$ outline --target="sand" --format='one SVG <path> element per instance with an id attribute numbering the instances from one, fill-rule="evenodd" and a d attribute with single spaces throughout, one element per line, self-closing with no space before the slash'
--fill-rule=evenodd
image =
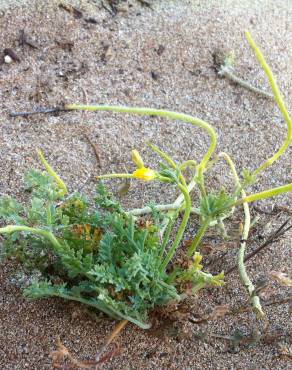
<path id="1" fill-rule="evenodd" d="M 148 165 L 156 167 L 159 159 L 146 148 L 146 139 L 173 154 L 175 159 L 201 158 L 208 145 L 208 139 L 201 131 L 187 124 L 160 119 L 105 113 L 82 115 L 78 112 L 56 115 L 39 115 L 11 119 L 8 112 L 31 110 L 41 106 L 54 106 L 66 102 L 85 102 L 84 91 L 88 102 L 162 108 L 188 113 L 203 119 L 215 126 L 219 138 L 218 151 L 225 150 L 233 157 L 238 169 L 255 169 L 282 144 L 286 131 L 285 124 L 275 104 L 217 76 L 212 55 L 217 49 L 234 50 L 238 75 L 267 90 L 269 86 L 244 37 L 244 30 L 249 29 L 260 46 L 273 70 L 288 106 L 292 108 L 292 69 L 291 58 L 292 36 L 292 1 L 185 1 L 152 1 L 152 10 L 133 0 L 120 4 L 120 11 L 115 17 L 94 1 L 76 1 L 77 5 L 84 13 L 83 19 L 78 19 L 58 6 L 58 1 L 30 1 L 29 5 L 4 7 L 0 14 L 0 50 L 12 47 L 21 61 L 0 65 L 0 124 L 1 140 L 0 193 L 23 198 L 23 175 L 31 167 L 41 168 L 34 150 L 40 147 L 73 191 L 81 186 L 92 173 L 102 174 L 127 168 L 132 169 L 130 150 L 138 147 Z M 288 303 L 264 308 L 273 333 L 276 329 L 282 336 L 270 343 L 261 341 L 255 345 L 241 344 L 232 352 L 228 340 L 212 338 L 211 333 L 231 336 L 237 328 L 247 335 L 256 327 L 256 321 L 252 313 L 224 317 L 206 324 L 194 324 L 188 320 L 211 311 L 216 306 L 226 304 L 236 307 L 249 303 L 236 271 L 227 277 L 225 287 L 206 289 L 192 299 L 179 319 L 156 330 L 144 331 L 128 324 L 118 340 L 122 352 L 102 366 L 107 369 L 289 369 L 292 360 L 278 355 L 280 346 L 291 346 L 291 320 Z M 56 349 L 56 336 L 60 336 L 64 344 L 80 359 L 92 358 L 116 324 L 108 320 L 97 322 L 78 305 L 55 299 L 30 302 L 23 298 L 16 276 L 22 269 L 11 262 L 4 262 L 0 269 L 0 368 L 5 370 L 20 369 L 52 369 L 52 362 L 48 355 Z M 270 285 L 262 297 L 265 303 L 276 294 L 286 298 L 292 292 L 267 278 L 270 270 L 283 271 L 291 275 L 291 231 L 247 264 L 253 280 L 268 279 Z M 136 183 L 123 200 L 124 207 L 137 207 L 151 200 L 161 203 L 175 198 L 174 190 L 156 183 Z M 280 161 L 266 171 L 252 190 L 257 191 L 291 182 L 291 146 Z M 283 211 L 275 215 L 260 213 L 261 219 L 255 230 L 251 250 L 290 216 Z M 237 245 L 227 248 L 227 255 L 222 246 L 205 260 L 213 273 L 227 268 L 234 264 Z M 231 178 L 225 166 L 220 164 L 208 179 L 209 186 L 218 186 L 223 180 L 230 184 Z M 285 195 L 256 205 L 270 213 L 274 206 L 291 207 L 291 195 Z M 36 43 L 37 49 L 19 45 L 19 35 L 21 28 Z M 97 165 L 93 149 L 84 135 L 85 130 L 100 152 L 101 169 Z M 228 226 L 235 230 L 242 217 L 240 212 Z M 83 190 L 90 195 L 95 183 L 89 183 Z M 198 340 L 198 332 L 208 332 L 204 339 Z M 118 182 L 112 181 L 108 183 L 116 192 Z M 96 24 L 85 22 L 90 16 L 96 20 Z M 204 242 L 209 244 L 216 243 L 210 236 Z"/>

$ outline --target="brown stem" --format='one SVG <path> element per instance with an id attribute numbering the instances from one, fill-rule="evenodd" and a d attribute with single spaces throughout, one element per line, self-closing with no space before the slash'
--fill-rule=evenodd
<path id="1" fill-rule="evenodd" d="M 288 219 L 273 233 L 269 235 L 265 242 L 261 244 L 261 245 L 248 255 L 244 258 L 244 263 L 252 258 L 266 247 L 272 243 L 276 241 L 276 239 L 285 234 L 288 230 L 292 228 L 292 225 L 288 226 L 285 230 L 285 226 L 289 223 L 289 219 Z M 229 274 L 234 271 L 237 267 L 237 265 L 233 265 L 232 267 L 228 269 L 225 273 L 225 276 Z"/>

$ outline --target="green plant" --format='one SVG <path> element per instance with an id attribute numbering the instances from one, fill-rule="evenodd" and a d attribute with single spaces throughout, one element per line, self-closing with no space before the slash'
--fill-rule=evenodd
<path id="1" fill-rule="evenodd" d="M 102 183 L 97 184 L 97 194 L 93 206 L 77 192 L 68 198 L 64 197 L 64 191 L 60 191 L 60 178 L 45 161 L 43 155 L 39 153 L 41 159 L 50 174 L 36 171 L 30 171 L 26 177 L 26 185 L 32 196 L 29 206 L 24 206 L 7 197 L 0 198 L 0 217 L 7 222 L 13 221 L 16 225 L 10 225 L 0 229 L 1 234 L 11 234 L 12 238 L 7 237 L 3 244 L 3 253 L 24 263 L 27 269 L 41 271 L 42 280 L 33 282 L 25 291 L 25 295 L 31 298 L 38 298 L 53 296 L 78 301 L 98 309 L 112 317 L 126 319 L 143 328 L 148 328 L 148 312 L 155 307 L 180 298 L 179 283 L 174 284 L 174 280 L 164 269 L 160 269 L 161 261 L 160 235 L 161 225 L 158 218 L 153 224 L 136 224 L 132 215 L 127 214 L 108 192 Z M 220 277 L 213 277 L 192 265 L 193 276 L 185 277 L 185 271 L 175 273 L 183 281 L 190 280 L 197 284 L 207 283 L 222 284 Z"/>
<path id="2" fill-rule="evenodd" d="M 56 296 L 85 303 L 102 311 L 111 317 L 129 320 L 142 328 L 149 328 L 148 314 L 154 307 L 186 297 L 185 286 L 191 284 L 193 294 L 207 284 L 222 285 L 224 273 L 214 276 L 202 271 L 201 256 L 197 249 L 207 229 L 216 225 L 224 232 L 224 220 L 231 215 L 235 207 L 243 204 L 245 219 L 238 257 L 238 263 L 240 276 L 250 296 L 254 310 L 260 317 L 263 313 L 259 299 L 244 266 L 244 254 L 250 227 L 250 216 L 248 203 L 280 194 L 292 190 L 292 183 L 247 196 L 246 188 L 259 179 L 259 174 L 278 159 L 286 150 L 292 139 L 292 123 L 271 71 L 249 33 L 247 38 L 269 79 L 275 100 L 287 123 L 288 132 L 284 143 L 276 153 L 253 172 L 243 169 L 243 179 L 241 180 L 230 157 L 225 153 L 220 153 L 212 159 L 216 150 L 217 134 L 208 123 L 186 114 L 156 109 L 109 106 L 65 105 L 64 110 L 108 111 L 146 115 L 154 115 L 187 122 L 202 128 L 210 136 L 210 145 L 200 164 L 193 160 L 177 163 L 166 153 L 150 143 L 150 148 L 160 156 L 164 162 L 157 171 L 146 167 L 137 150 L 132 151 L 132 157 L 137 169 L 131 173 L 112 174 L 99 176 L 99 180 L 107 178 L 132 178 L 147 181 L 160 181 L 179 188 L 181 194 L 173 204 L 148 206 L 126 212 L 110 195 L 102 183 L 98 183 L 95 204 L 91 204 L 81 194 L 75 193 L 68 196 L 68 188 L 47 162 L 41 152 L 37 152 L 48 173 L 33 171 L 28 174 L 26 182 L 32 193 L 30 206 L 24 206 L 7 197 L 0 199 L 0 217 L 7 223 L 14 224 L 0 228 L 0 234 L 5 234 L 4 247 L 5 255 L 16 257 L 29 268 L 40 270 L 44 279 L 35 282 L 24 291 L 26 295 L 32 298 Z M 234 189 L 229 195 L 224 189 L 209 191 L 205 185 L 205 174 L 221 157 L 226 161 L 234 177 Z M 175 260 L 175 254 L 182 241 L 192 211 L 199 216 L 200 226 L 181 264 Z M 197 186 L 201 196 L 194 209 L 190 193 Z M 140 224 L 138 217 L 147 213 L 152 213 L 152 223 Z M 195 169 L 195 173 L 188 185 L 184 174 L 187 168 Z M 173 227 L 182 211 L 182 220 L 175 235 L 171 238 Z"/>

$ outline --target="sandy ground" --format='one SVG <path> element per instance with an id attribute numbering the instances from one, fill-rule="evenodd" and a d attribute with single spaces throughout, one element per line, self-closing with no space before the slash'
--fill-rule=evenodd
<path id="1" fill-rule="evenodd" d="M 91 173 L 103 173 L 132 167 L 129 151 L 136 146 L 153 167 L 159 162 L 143 143 L 148 139 L 178 159 L 200 158 L 208 146 L 208 139 L 197 129 L 185 124 L 158 119 L 106 113 L 95 114 L 87 113 L 83 120 L 80 113 L 76 113 L 13 119 L 7 114 L 11 111 L 31 110 L 41 106 L 53 106 L 65 102 L 84 102 L 84 90 L 89 102 L 165 108 L 192 114 L 213 124 L 219 135 L 218 151 L 223 149 L 232 155 L 238 168 L 255 168 L 278 148 L 285 135 L 285 125 L 274 103 L 216 76 L 212 54 L 217 49 L 235 50 L 237 73 L 258 86 L 269 89 L 266 78 L 258 66 L 244 38 L 243 31 L 248 28 L 261 47 L 276 76 L 288 106 L 292 108 L 292 5 L 291 1 L 184 1 L 153 1 L 152 10 L 132 0 L 122 4 L 123 11 L 113 16 L 94 1 L 78 1 L 85 17 L 78 19 L 58 7 L 59 2 L 29 1 L 31 5 L 2 11 L 0 15 L 0 50 L 12 47 L 21 61 L 0 65 L 0 124 L 1 140 L 0 193 L 23 197 L 22 178 L 27 169 L 39 166 L 35 153 L 37 146 L 42 149 L 73 190 L 83 184 Z M 188 318 L 212 311 L 215 306 L 228 304 L 235 308 L 247 303 L 247 298 L 235 272 L 228 277 L 226 287 L 219 289 L 207 289 L 190 303 L 183 318 L 158 330 L 143 331 L 129 324 L 120 336 L 119 343 L 122 353 L 103 365 L 105 369 L 289 369 L 292 360 L 279 355 L 279 348 L 291 345 L 291 319 L 288 304 L 270 306 L 264 309 L 271 324 L 270 330 L 281 334 L 277 340 L 263 341 L 255 345 L 241 344 L 232 351 L 227 340 L 213 338 L 210 333 L 231 336 L 237 328 L 247 335 L 256 327 L 253 314 L 245 313 L 200 325 L 189 322 Z M 106 319 L 97 323 L 77 305 L 58 300 L 30 302 L 23 298 L 15 276 L 20 267 L 2 262 L 0 272 L 0 368 L 5 370 L 28 369 L 52 369 L 48 354 L 54 350 L 57 336 L 81 359 L 91 359 L 115 325 Z M 267 277 L 270 270 L 291 272 L 291 231 L 247 264 L 254 281 Z M 168 201 L 175 196 L 169 189 L 155 184 L 136 184 L 124 200 L 125 207 L 136 207 L 149 200 Z M 253 187 L 254 191 L 291 182 L 291 147 L 282 159 L 263 174 L 260 182 Z M 282 211 L 276 215 L 260 214 L 261 220 L 255 231 L 251 249 L 290 216 Z M 206 259 L 212 272 L 226 268 L 234 263 L 236 244 L 221 258 L 222 248 Z M 258 203 L 258 207 L 269 212 L 273 205 L 291 207 L 291 196 L 286 195 L 273 200 Z M 266 303 L 276 294 L 287 297 L 291 292 L 270 281 L 269 287 L 262 295 Z M 230 180 L 225 167 L 219 164 L 208 180 L 210 185 L 218 186 L 225 176 Z M 19 45 L 19 35 L 21 28 L 36 43 L 37 49 Z M 102 168 L 98 168 L 93 150 L 84 135 L 85 130 L 99 150 Z M 90 183 L 84 190 L 90 194 L 94 184 Z M 88 17 L 94 17 L 96 24 L 85 22 Z M 115 191 L 117 183 L 109 182 Z M 213 243 L 210 237 L 205 243 Z"/>

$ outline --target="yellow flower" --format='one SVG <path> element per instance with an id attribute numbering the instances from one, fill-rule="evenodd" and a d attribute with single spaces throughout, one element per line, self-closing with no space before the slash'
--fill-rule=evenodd
<path id="1" fill-rule="evenodd" d="M 135 148 L 133 151 L 132 149 L 132 159 L 133 161 L 136 165 L 138 169 L 140 168 L 144 168 L 144 164 L 142 159 L 139 153 Z"/>
<path id="2" fill-rule="evenodd" d="M 133 175 L 134 178 L 136 178 L 147 181 L 150 181 L 156 178 L 157 177 L 156 172 L 150 169 L 145 167 L 141 167 L 134 171 L 132 175 Z"/>

